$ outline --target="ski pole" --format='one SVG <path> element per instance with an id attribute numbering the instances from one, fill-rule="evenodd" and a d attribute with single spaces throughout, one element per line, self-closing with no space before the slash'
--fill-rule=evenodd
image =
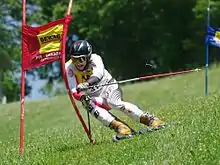
<path id="1" fill-rule="evenodd" d="M 196 69 L 182 71 L 174 72 L 165 73 L 152 75 L 147 76 L 143 76 L 135 78 L 124 80 L 112 82 L 104 84 L 90 86 L 87 88 L 97 88 L 103 86 L 111 85 L 116 84 L 121 84 L 129 82 L 144 80 L 154 78 L 169 76 L 181 74 L 193 72 L 197 72 L 201 70 L 201 69 L 196 68 Z"/>

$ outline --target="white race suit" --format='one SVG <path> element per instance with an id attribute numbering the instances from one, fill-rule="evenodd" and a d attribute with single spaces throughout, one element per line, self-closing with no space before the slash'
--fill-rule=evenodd
<path id="1" fill-rule="evenodd" d="M 102 86 L 97 88 L 89 89 L 87 90 L 88 94 L 91 98 L 93 103 L 94 109 L 91 113 L 102 123 L 106 126 L 109 126 L 111 122 L 116 118 L 107 112 L 113 108 L 118 109 L 123 112 L 130 117 L 138 122 L 140 122 L 140 117 L 144 112 L 135 105 L 131 103 L 123 101 L 122 98 L 122 93 L 117 83 L 112 85 Z M 82 71 L 77 70 L 77 69 L 72 62 L 71 58 L 65 65 L 67 75 L 69 86 L 73 95 L 75 99 L 79 100 L 80 96 L 81 95 L 77 93 L 76 88 L 79 83 L 81 83 L 86 82 L 89 78 L 90 76 L 94 76 L 99 77 L 100 81 L 94 85 L 98 85 L 105 84 L 111 82 L 116 82 L 116 81 L 107 70 L 106 70 L 102 60 L 101 56 L 100 56 L 96 54 L 91 54 L 90 60 L 86 69 Z"/>

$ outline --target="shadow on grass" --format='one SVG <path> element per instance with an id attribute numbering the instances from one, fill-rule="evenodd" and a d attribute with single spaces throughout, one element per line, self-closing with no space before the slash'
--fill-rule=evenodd
<path id="1" fill-rule="evenodd" d="M 64 144 L 59 146 L 60 147 L 56 147 L 56 150 L 59 152 L 65 152 L 74 150 L 78 150 L 79 148 L 81 149 L 85 148 L 85 149 L 89 147 L 100 146 L 98 145 L 106 144 L 104 145 L 108 144 L 110 145 L 113 143 L 110 141 L 106 140 L 102 141 L 104 140 L 100 141 L 96 141 L 95 144 L 87 143 L 89 142 L 85 143 L 76 143 L 73 145 Z"/>

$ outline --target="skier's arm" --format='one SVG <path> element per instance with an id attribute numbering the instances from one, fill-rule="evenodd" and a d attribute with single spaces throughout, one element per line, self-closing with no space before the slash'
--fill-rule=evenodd
<path id="1" fill-rule="evenodd" d="M 80 97 L 82 96 L 82 93 L 78 93 L 76 87 L 77 87 L 77 83 L 74 72 L 71 68 L 67 68 L 66 70 L 68 83 L 69 85 L 69 87 L 73 96 L 76 100 L 80 101 Z"/>
<path id="2" fill-rule="evenodd" d="M 92 61 L 93 73 L 90 77 L 88 81 L 86 81 L 90 84 L 88 85 L 93 85 L 99 82 L 102 78 L 104 74 L 104 65 L 102 60 L 100 56 L 95 56 L 97 57 L 93 60 L 95 61 Z"/>

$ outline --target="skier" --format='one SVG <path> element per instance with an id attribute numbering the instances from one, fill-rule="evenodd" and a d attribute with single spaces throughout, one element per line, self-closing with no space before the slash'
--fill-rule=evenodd
<path id="1" fill-rule="evenodd" d="M 115 142 L 123 139 L 130 138 L 134 133 L 132 129 L 126 124 L 110 113 L 110 110 L 113 108 L 118 109 L 123 112 L 127 115 L 132 119 L 138 122 L 151 127 L 158 129 L 165 124 L 162 120 L 151 114 L 142 110 L 137 106 L 129 102 L 124 101 L 122 98 L 122 92 L 120 87 L 116 84 L 97 87 L 93 88 L 89 88 L 90 86 L 110 83 L 116 81 L 108 71 L 106 70 L 101 57 L 92 51 L 92 47 L 88 41 L 84 40 L 78 40 L 71 45 L 70 54 L 71 59 L 65 65 L 69 86 L 73 95 L 75 99 L 82 102 L 83 107 L 87 110 L 97 119 L 104 125 L 111 128 L 115 130 L 117 134 L 111 139 Z"/>

